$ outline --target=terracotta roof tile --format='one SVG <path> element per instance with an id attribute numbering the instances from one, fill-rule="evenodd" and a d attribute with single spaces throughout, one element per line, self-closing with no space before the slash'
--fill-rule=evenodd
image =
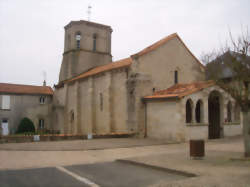
<path id="1" fill-rule="evenodd" d="M 132 62 L 132 59 L 130 58 L 126 58 L 124 59 L 110 63 L 106 65 L 100 66 L 92 69 L 77 76 L 71 79 L 64 81 L 64 83 L 67 83 L 81 79 L 94 75 L 111 70 L 120 68 L 128 66 L 130 66 Z"/>
<path id="2" fill-rule="evenodd" d="M 51 87 L 47 86 L 40 86 L 26 85 L 16 84 L 4 83 L 0 83 L 0 93 L 13 94 L 29 94 L 34 95 L 38 94 L 47 95 L 53 95 L 53 91 Z"/>
<path id="3" fill-rule="evenodd" d="M 194 55 L 188 48 L 182 40 L 178 35 L 177 33 L 172 33 L 174 34 L 169 35 L 166 37 L 160 40 L 146 48 L 135 54 L 130 57 L 139 57 L 150 52 L 154 50 L 171 40 L 176 37 L 177 37 L 188 51 L 195 59 L 198 64 L 203 68 L 205 68 L 205 67 Z"/>
<path id="4" fill-rule="evenodd" d="M 205 81 L 201 82 L 195 82 L 187 84 L 177 84 L 165 90 L 157 91 L 151 96 L 147 96 L 143 98 L 145 99 L 152 99 L 169 98 L 181 98 L 183 97 L 199 91 L 205 88 L 215 85 L 214 81 Z"/>

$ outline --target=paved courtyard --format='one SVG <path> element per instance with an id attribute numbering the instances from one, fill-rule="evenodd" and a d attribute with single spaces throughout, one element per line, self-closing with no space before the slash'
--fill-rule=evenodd
<path id="1" fill-rule="evenodd" d="M 94 142 L 89 143 L 90 149 L 77 150 L 72 148 L 71 151 L 64 149 L 54 151 L 50 150 L 44 151 L 42 147 L 46 147 L 46 142 L 41 142 L 41 151 L 27 150 L 15 150 L 12 146 L 17 146 L 21 144 L 8 144 L 13 149 L 9 150 L 3 150 L 3 145 L 8 146 L 5 144 L 0 145 L 0 174 L 1 186 L 13 186 L 23 184 L 28 187 L 32 185 L 26 185 L 29 181 L 34 186 L 34 182 L 38 181 L 47 186 L 61 186 L 71 184 L 70 186 L 105 186 L 110 186 L 110 182 L 116 186 L 131 186 L 133 183 L 136 186 L 174 186 L 178 187 L 183 186 L 209 186 L 213 187 L 221 186 L 226 187 L 231 186 L 250 187 L 250 161 L 241 159 L 243 154 L 243 146 L 241 137 L 234 137 L 206 142 L 206 157 L 202 160 L 191 160 L 189 157 L 189 147 L 188 143 L 176 144 L 164 144 L 164 142 L 152 144 L 153 140 L 146 140 L 143 145 L 128 144 L 132 140 L 128 139 L 125 145 L 126 139 L 92 140 Z M 47 142 L 50 147 L 60 144 L 70 144 L 70 142 Z M 177 172 L 184 172 L 197 175 L 196 177 L 184 177 Z M 99 145 L 98 149 L 91 149 L 90 143 Z M 130 162 L 127 164 L 118 162 L 117 159 L 121 159 Z M 26 147 L 33 146 L 38 143 L 27 143 Z M 77 146 L 77 141 L 72 141 L 72 147 Z M 178 171 L 173 175 L 167 171 Z M 105 141 L 109 142 L 109 146 L 105 146 Z M 17 176 L 23 176 L 22 182 Z M 165 168 L 166 170 L 158 170 L 157 168 Z M 124 142 L 119 145 L 119 141 Z M 147 144 L 147 141 L 152 142 Z"/>

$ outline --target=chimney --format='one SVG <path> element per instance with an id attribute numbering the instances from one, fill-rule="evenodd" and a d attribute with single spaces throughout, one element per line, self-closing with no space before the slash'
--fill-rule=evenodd
<path id="1" fill-rule="evenodd" d="M 44 79 L 43 84 L 43 86 L 46 86 L 46 81 Z"/>

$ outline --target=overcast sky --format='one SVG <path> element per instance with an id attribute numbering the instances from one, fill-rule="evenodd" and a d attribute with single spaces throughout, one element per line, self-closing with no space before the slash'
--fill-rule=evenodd
<path id="1" fill-rule="evenodd" d="M 117 60 L 131 55 L 172 33 L 177 32 L 192 52 L 199 58 L 202 52 L 208 52 L 219 47 L 225 42 L 228 37 L 228 28 L 236 36 L 241 33 L 241 27 L 250 27 L 250 0 L 209 0 L 205 1 L 197 0 L 118 0 L 10 0 L 0 0 L 0 82 L 41 85 L 44 78 L 43 72 L 46 72 L 47 83 L 52 86 L 58 82 L 58 78 L 62 57 L 64 38 L 64 26 L 72 20 L 87 20 L 87 8 L 89 4 L 92 6 L 91 21 L 112 26 L 113 31 L 112 36 L 112 50 L 113 60 Z"/>

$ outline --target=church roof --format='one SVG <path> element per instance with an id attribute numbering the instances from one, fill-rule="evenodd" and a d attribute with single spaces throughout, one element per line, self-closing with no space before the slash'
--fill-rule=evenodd
<path id="1" fill-rule="evenodd" d="M 16 84 L 4 83 L 0 83 L 0 93 L 11 94 L 20 94 L 37 95 L 53 95 L 53 91 L 51 87 L 47 86 L 40 86 L 26 85 Z"/>
<path id="2" fill-rule="evenodd" d="M 202 82 L 196 82 L 184 84 L 177 84 L 165 90 L 156 91 L 152 96 L 147 96 L 143 98 L 145 99 L 164 99 L 175 98 L 179 99 L 185 96 L 192 94 L 201 90 L 208 87 L 215 85 L 214 81 L 204 81 Z"/>
<path id="3" fill-rule="evenodd" d="M 203 68 L 204 68 L 204 66 L 193 54 L 188 48 L 182 40 L 178 35 L 177 33 L 172 33 L 174 34 L 169 35 L 166 37 L 156 42 L 148 47 L 133 55 L 131 57 L 137 58 L 146 54 L 152 51 L 153 51 L 166 43 L 174 38 L 178 38 L 180 41 L 188 51 L 196 60 L 197 63 Z"/>
<path id="4" fill-rule="evenodd" d="M 94 75 L 105 72 L 111 70 L 120 68 L 130 66 L 132 62 L 132 59 L 130 58 L 124 58 L 126 59 L 122 59 L 105 65 L 101 66 L 99 66 L 90 70 L 75 77 L 71 79 L 64 81 L 64 83 L 67 83 L 78 80 Z"/>

